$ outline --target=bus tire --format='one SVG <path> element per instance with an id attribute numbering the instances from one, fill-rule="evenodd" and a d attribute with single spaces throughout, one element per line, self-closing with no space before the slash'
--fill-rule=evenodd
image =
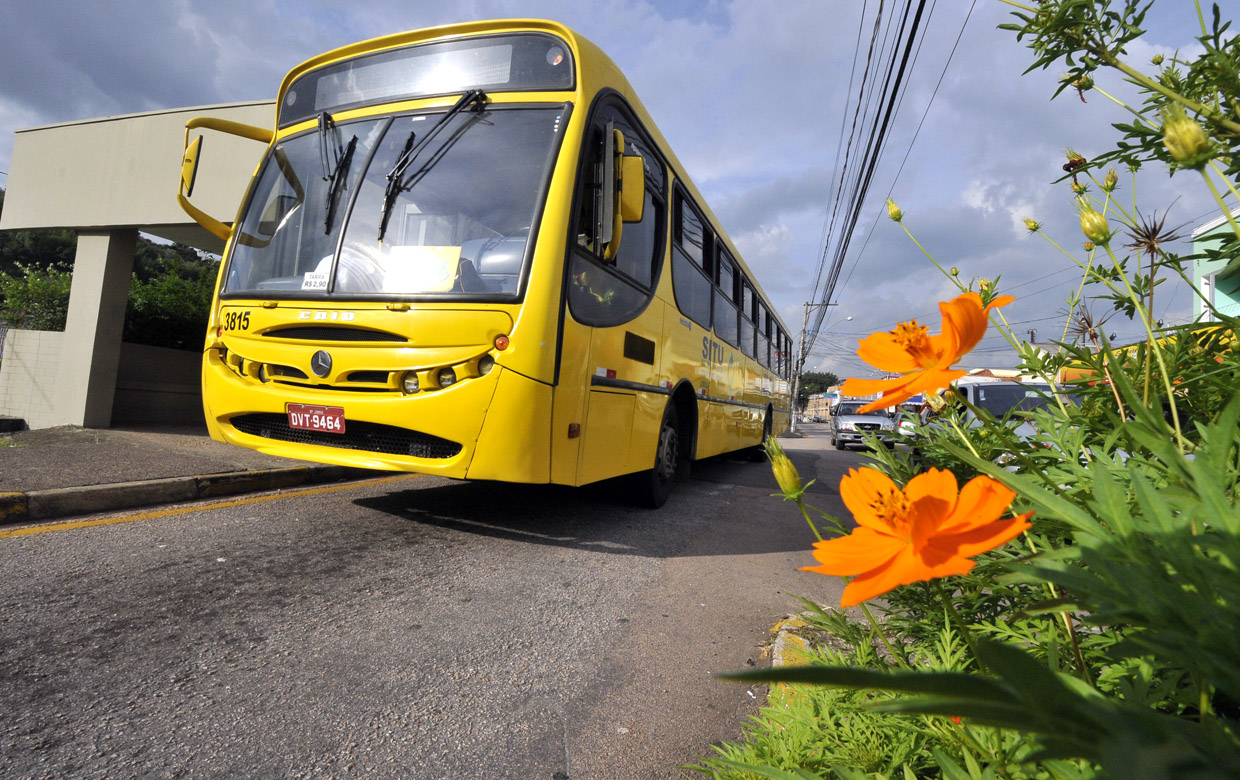
<path id="1" fill-rule="evenodd" d="M 665 410 L 656 445 L 654 468 L 635 475 L 635 494 L 641 505 L 654 509 L 661 507 L 667 500 L 671 493 L 676 480 L 679 462 L 682 458 L 678 417 L 674 403 L 669 403 Z"/>

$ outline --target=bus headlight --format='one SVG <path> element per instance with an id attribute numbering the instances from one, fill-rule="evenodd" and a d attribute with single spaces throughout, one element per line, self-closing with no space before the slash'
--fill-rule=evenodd
<path id="1" fill-rule="evenodd" d="M 413 394 L 418 392 L 420 388 L 418 377 L 416 372 L 412 371 L 408 371 L 403 375 L 401 385 L 403 394 Z"/>
<path id="2" fill-rule="evenodd" d="M 455 371 L 451 368 L 444 368 L 439 371 L 437 375 L 437 380 L 440 387 L 445 388 L 453 384 L 458 380 Z"/>
<path id="3" fill-rule="evenodd" d="M 482 356 L 479 360 L 478 365 L 478 372 L 480 376 L 485 376 L 491 371 L 494 366 L 495 361 L 491 355 L 487 354 Z"/>

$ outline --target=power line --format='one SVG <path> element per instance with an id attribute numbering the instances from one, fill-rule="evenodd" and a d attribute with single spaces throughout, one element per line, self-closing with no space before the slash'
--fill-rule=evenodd
<path id="1" fill-rule="evenodd" d="M 863 151 L 859 151 L 861 168 L 849 183 L 847 197 L 848 204 L 833 254 L 829 243 L 823 249 L 823 259 L 830 253 L 832 257 L 825 285 L 822 289 L 820 300 L 826 303 L 831 301 L 848 248 L 879 159 L 884 151 L 889 130 L 898 105 L 926 7 L 925 0 L 919 0 L 910 22 L 910 0 L 905 5 L 895 40 L 902 42 L 898 66 L 894 56 L 887 64 L 883 78 L 880 107 L 870 123 Z M 824 306 L 814 319 L 814 327 L 806 333 L 807 347 L 811 347 L 826 314 Z M 839 213 L 842 186 L 838 191 L 831 225 Z M 849 143 L 850 150 L 853 142 L 851 137 Z M 815 294 L 820 295 L 816 284 Z M 854 125 L 858 115 L 854 113 Z M 897 47 L 894 43 L 892 53 Z"/>

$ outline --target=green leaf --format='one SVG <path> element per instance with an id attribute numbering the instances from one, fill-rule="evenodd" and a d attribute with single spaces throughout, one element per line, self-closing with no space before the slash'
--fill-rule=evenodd
<path id="1" fill-rule="evenodd" d="M 1012 697 L 995 681 L 973 675 L 957 673 L 923 673 L 905 672 L 885 673 L 847 667 L 803 666 L 790 666 L 766 669 L 759 669 L 719 676 L 723 679 L 738 681 L 758 681 L 826 685 L 851 688 L 871 688 L 921 694 L 962 697 L 981 700 L 1010 701 Z"/>

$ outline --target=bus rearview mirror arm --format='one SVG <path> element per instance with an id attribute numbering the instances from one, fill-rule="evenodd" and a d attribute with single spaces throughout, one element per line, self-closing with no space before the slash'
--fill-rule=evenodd
<path id="1" fill-rule="evenodd" d="M 189 198 L 192 194 L 196 180 L 204 136 L 199 135 L 191 142 L 190 131 L 197 128 L 210 129 L 260 142 L 269 145 L 274 135 L 273 131 L 267 129 L 232 121 L 208 117 L 198 117 L 187 121 L 186 126 L 180 185 L 177 197 L 178 203 L 185 212 L 210 233 L 227 242 L 231 234 L 231 228 L 223 222 L 209 215 L 191 203 Z"/>

